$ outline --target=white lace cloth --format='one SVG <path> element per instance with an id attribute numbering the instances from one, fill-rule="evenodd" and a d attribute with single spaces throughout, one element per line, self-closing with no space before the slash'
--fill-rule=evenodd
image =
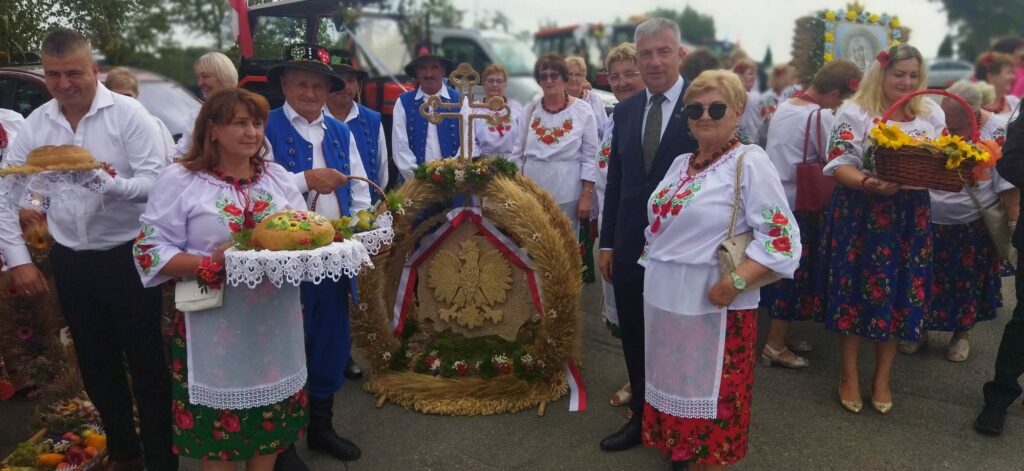
<path id="1" fill-rule="evenodd" d="M 318 284 L 327 278 L 337 282 L 342 276 L 355 277 L 364 266 L 373 268 L 367 249 L 357 241 L 347 240 L 312 250 L 294 251 L 246 251 L 230 249 L 225 253 L 227 278 L 227 283 L 232 286 L 244 284 L 253 289 L 265 278 L 279 288 L 284 283 L 297 286 L 302 282 L 311 282 Z"/>
<path id="2" fill-rule="evenodd" d="M 362 243 L 370 255 L 377 255 L 381 247 L 389 245 L 393 242 L 394 232 L 392 227 L 393 223 L 393 217 L 390 212 L 386 212 L 376 218 L 374 225 L 375 229 L 365 232 L 355 234 L 353 238 Z"/>
<path id="3" fill-rule="evenodd" d="M 0 207 L 33 207 L 38 209 L 47 210 L 54 199 L 62 204 L 69 205 L 81 200 L 87 194 L 103 194 L 114 180 L 101 170 L 88 170 L 86 171 L 56 172 L 44 172 L 32 174 L 16 175 L 10 175 L 0 178 Z"/>

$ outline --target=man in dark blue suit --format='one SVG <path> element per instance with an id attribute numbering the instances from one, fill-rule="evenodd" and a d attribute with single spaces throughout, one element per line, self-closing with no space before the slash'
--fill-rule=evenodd
<path id="1" fill-rule="evenodd" d="M 601 232 L 599 264 L 603 275 L 614 287 L 624 354 L 632 392 L 630 404 L 632 418 L 621 430 L 603 440 L 600 445 L 603 451 L 621 451 L 641 443 L 642 416 L 644 401 L 644 307 L 643 302 L 644 268 L 637 264 L 645 242 L 644 230 L 647 226 L 647 204 L 650 196 L 676 157 L 696 150 L 696 143 L 688 131 L 688 123 L 682 112 L 686 84 L 679 71 L 685 53 L 677 24 L 671 20 L 652 18 L 638 25 L 635 34 L 640 71 L 646 90 L 615 106 L 613 134 Z"/>

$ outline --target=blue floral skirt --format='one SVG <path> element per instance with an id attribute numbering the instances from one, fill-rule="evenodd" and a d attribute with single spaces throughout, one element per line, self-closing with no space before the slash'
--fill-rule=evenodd
<path id="1" fill-rule="evenodd" d="M 934 248 L 931 310 L 924 324 L 928 330 L 959 332 L 969 330 L 978 322 L 994 319 L 1001 304 L 1001 264 L 982 219 L 970 223 L 957 225 L 932 225 Z"/>
<path id="2" fill-rule="evenodd" d="M 815 320 L 821 322 L 824 309 L 824 300 L 825 286 L 821 277 L 815 275 L 821 272 L 823 264 L 827 261 L 823 254 L 827 253 L 827 246 L 822 245 L 821 235 L 825 219 L 825 213 L 800 212 L 794 214 L 799 227 L 802 250 L 799 266 L 792 279 L 784 279 L 760 289 L 761 300 L 760 305 L 774 319 L 793 321 Z"/>
<path id="3" fill-rule="evenodd" d="M 828 264 L 822 276 L 827 286 L 824 322 L 827 329 L 836 333 L 861 336 L 876 341 L 886 341 L 893 337 L 916 342 L 921 338 L 924 318 L 929 309 L 932 268 L 932 238 L 929 193 L 924 190 L 900 191 L 891 196 L 870 195 L 839 185 L 834 192 L 824 236 L 828 242 Z"/>

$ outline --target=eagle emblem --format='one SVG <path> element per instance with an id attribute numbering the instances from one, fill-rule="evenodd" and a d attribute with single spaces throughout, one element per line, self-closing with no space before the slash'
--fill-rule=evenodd
<path id="1" fill-rule="evenodd" d="M 448 304 L 448 308 L 439 308 L 438 314 L 442 321 L 451 322 L 470 328 L 481 327 L 487 319 L 496 324 L 502 320 L 502 311 L 491 308 L 497 304 L 504 303 L 511 286 L 511 268 L 501 253 L 494 249 L 481 251 L 475 239 L 470 238 L 460 242 L 460 251 L 442 250 L 436 254 L 429 267 L 428 287 L 433 289 L 435 300 Z"/>

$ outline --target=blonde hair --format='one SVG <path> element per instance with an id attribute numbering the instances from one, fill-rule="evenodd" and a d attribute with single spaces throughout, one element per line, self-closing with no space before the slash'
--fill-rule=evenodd
<path id="1" fill-rule="evenodd" d="M 684 102 L 688 102 L 695 97 L 713 91 L 717 91 L 724 95 L 727 104 L 742 112 L 746 103 L 747 93 L 738 75 L 731 71 L 717 69 L 702 72 L 688 87 L 684 95 Z"/>
<path id="2" fill-rule="evenodd" d="M 632 62 L 635 66 L 637 63 L 637 53 L 635 44 L 629 42 L 625 42 L 613 48 L 609 51 L 605 59 L 604 64 L 606 70 L 610 71 L 611 65 L 617 62 L 624 61 Z"/>
<path id="3" fill-rule="evenodd" d="M 884 67 L 877 59 L 872 62 L 865 73 L 859 88 L 850 100 L 865 110 L 871 116 L 881 116 L 886 112 L 885 101 L 884 84 L 886 72 L 892 69 L 896 63 L 906 60 L 914 59 L 918 61 L 919 82 L 916 90 L 922 90 L 926 88 L 927 82 L 925 63 L 921 54 L 915 47 L 905 44 L 901 44 L 888 49 L 890 59 Z M 907 117 L 928 116 L 929 110 L 925 103 L 926 97 L 916 96 L 903 105 L 902 111 Z"/>
<path id="4" fill-rule="evenodd" d="M 194 63 L 194 67 L 197 71 L 209 73 L 217 77 L 220 82 L 226 87 L 233 87 L 237 86 L 238 80 L 238 73 L 231 59 L 219 52 L 209 52 L 199 57 Z"/>
<path id="5" fill-rule="evenodd" d="M 124 67 L 115 67 L 108 71 L 104 84 L 109 89 L 122 89 L 122 88 L 131 90 L 135 95 L 139 94 L 138 80 L 131 71 Z"/>
<path id="6" fill-rule="evenodd" d="M 481 79 L 485 79 L 491 75 L 500 74 L 504 80 L 508 80 L 508 75 L 506 70 L 501 64 L 493 63 L 487 65 L 483 70 L 481 74 Z"/>
<path id="7" fill-rule="evenodd" d="M 948 92 L 956 95 L 962 98 L 969 104 L 973 111 L 977 111 L 993 103 L 995 93 L 993 85 L 983 82 L 973 82 L 966 80 L 960 80 L 951 85 L 947 90 Z"/>
<path id="8" fill-rule="evenodd" d="M 577 66 L 579 68 L 585 73 L 587 72 L 587 65 L 584 59 L 578 56 L 566 56 L 565 60 L 567 67 L 573 65 Z"/>

